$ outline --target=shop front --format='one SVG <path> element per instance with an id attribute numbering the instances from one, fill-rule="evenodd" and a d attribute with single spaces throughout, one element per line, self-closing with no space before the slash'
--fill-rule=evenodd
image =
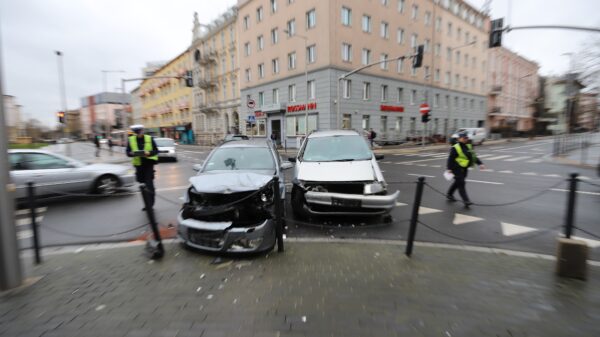
<path id="1" fill-rule="evenodd" d="M 191 123 L 187 123 L 189 124 L 176 126 L 160 127 L 160 137 L 171 138 L 177 142 L 181 144 L 195 144 L 194 136 L 192 128 Z"/>
<path id="2" fill-rule="evenodd" d="M 318 129 L 319 117 L 319 113 L 317 110 L 317 102 L 312 102 L 307 105 L 303 104 L 297 105 L 288 105 L 285 111 L 285 137 L 284 141 L 286 142 L 288 147 L 294 147 L 298 148 L 300 146 L 303 139 L 306 135 L 306 130 L 309 133 Z M 308 117 L 306 112 L 308 109 Z"/>
<path id="3" fill-rule="evenodd" d="M 277 146 L 285 146 L 285 116 L 286 108 L 285 104 L 279 103 L 275 103 L 273 104 L 263 105 L 262 111 L 267 117 L 267 133 L 270 138 L 274 140 Z"/>

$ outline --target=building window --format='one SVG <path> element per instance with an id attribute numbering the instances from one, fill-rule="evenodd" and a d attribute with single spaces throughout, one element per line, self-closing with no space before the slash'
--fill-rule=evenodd
<path id="1" fill-rule="evenodd" d="M 381 88 L 381 101 L 384 102 L 388 101 L 388 85 L 382 85 Z"/>
<path id="2" fill-rule="evenodd" d="M 447 61 L 450 62 L 452 61 L 452 48 L 448 47 L 447 48 Z"/>
<path id="3" fill-rule="evenodd" d="M 411 48 L 414 50 L 416 50 L 418 42 L 418 36 L 416 34 L 412 34 L 411 37 Z"/>
<path id="4" fill-rule="evenodd" d="M 449 22 L 447 24 L 447 34 L 448 36 L 452 36 L 452 24 L 453 23 Z"/>
<path id="5" fill-rule="evenodd" d="M 351 96 L 351 80 L 344 79 L 343 82 L 343 98 L 350 98 Z"/>
<path id="6" fill-rule="evenodd" d="M 445 106 L 447 109 L 450 105 L 450 97 L 451 96 L 447 95 L 445 97 Z"/>
<path id="7" fill-rule="evenodd" d="M 397 43 L 400 44 L 404 44 L 404 39 L 405 41 L 404 34 L 404 29 L 400 28 L 398 28 L 397 31 Z"/>
<path id="8" fill-rule="evenodd" d="M 370 33 L 371 31 L 371 17 L 367 15 L 363 15 L 362 22 L 362 31 L 365 32 Z"/>
<path id="9" fill-rule="evenodd" d="M 264 63 L 262 63 L 258 65 L 258 70 L 259 78 L 264 78 Z"/>
<path id="10" fill-rule="evenodd" d="M 400 73 L 404 73 L 404 59 L 399 59 L 397 63 L 397 72 Z"/>
<path id="11" fill-rule="evenodd" d="M 417 73 L 417 68 L 413 67 L 411 67 L 411 75 L 412 77 L 416 77 Z"/>
<path id="12" fill-rule="evenodd" d="M 425 70 L 424 75 L 424 80 L 429 80 L 430 76 L 430 68 L 429 66 L 425 66 L 424 69 Z"/>
<path id="13" fill-rule="evenodd" d="M 364 130 L 368 130 L 370 127 L 370 116 L 368 115 L 363 115 L 362 118 L 362 129 Z"/>
<path id="14" fill-rule="evenodd" d="M 261 22 L 263 19 L 263 10 L 262 6 L 257 8 L 256 13 L 257 22 Z"/>
<path id="15" fill-rule="evenodd" d="M 272 68 L 273 74 L 278 74 L 279 72 L 279 59 L 277 58 L 272 60 Z"/>
<path id="16" fill-rule="evenodd" d="M 311 80 L 307 82 L 307 88 L 309 95 L 309 99 L 315 99 L 316 95 L 316 88 L 315 81 L 313 80 Z"/>
<path id="17" fill-rule="evenodd" d="M 261 35 L 257 37 L 257 47 L 259 51 L 265 50 L 264 49 L 264 40 L 263 35 Z"/>
<path id="18" fill-rule="evenodd" d="M 457 40 L 460 40 L 462 32 L 462 29 L 459 27 L 458 26 L 456 36 Z"/>
<path id="19" fill-rule="evenodd" d="M 278 43 L 278 30 L 279 29 L 275 28 L 271 30 L 271 41 L 273 45 Z"/>
<path id="20" fill-rule="evenodd" d="M 457 87 L 461 86 L 460 85 L 460 76 L 457 74 L 455 74 L 454 86 Z"/>
<path id="21" fill-rule="evenodd" d="M 381 4 L 384 6 L 387 6 L 388 4 L 388 0 L 381 0 Z"/>
<path id="22" fill-rule="evenodd" d="M 308 46 L 306 50 L 308 63 L 314 63 L 316 60 L 316 46 L 314 45 L 310 45 L 312 46 Z"/>
<path id="23" fill-rule="evenodd" d="M 398 4 L 397 8 L 399 13 L 403 13 L 404 12 L 405 4 L 405 0 L 398 0 Z"/>
<path id="24" fill-rule="evenodd" d="M 362 49 L 362 64 L 364 65 L 368 65 L 370 62 L 370 53 L 371 53 L 369 49 Z"/>
<path id="25" fill-rule="evenodd" d="M 383 70 L 387 70 L 387 66 L 388 62 L 387 63 L 388 55 L 386 54 L 381 54 L 380 59 L 380 61 L 383 61 L 380 64 L 380 68 Z"/>
<path id="26" fill-rule="evenodd" d="M 277 1 L 275 0 L 270 0 L 271 10 L 272 13 L 276 13 L 277 9 Z"/>
<path id="27" fill-rule="evenodd" d="M 460 51 L 456 51 L 456 64 L 460 64 L 461 51 L 460 53 Z"/>
<path id="28" fill-rule="evenodd" d="M 371 95 L 370 94 L 371 87 L 369 82 L 363 82 L 363 100 L 369 100 Z"/>
<path id="29" fill-rule="evenodd" d="M 441 46 L 438 42 L 436 45 L 435 43 L 434 50 L 434 55 L 436 56 L 440 56 L 441 50 Z"/>
<path id="30" fill-rule="evenodd" d="M 467 76 L 464 76 L 463 81 L 463 85 L 465 89 L 468 89 L 468 81 L 469 83 Z"/>
<path id="31" fill-rule="evenodd" d="M 469 43 L 469 40 L 470 36 L 469 32 L 465 32 L 465 43 Z"/>
<path id="32" fill-rule="evenodd" d="M 250 18 L 247 14 L 243 19 L 243 24 L 244 30 L 248 30 L 249 28 L 250 22 Z"/>
<path id="33" fill-rule="evenodd" d="M 465 54 L 464 59 L 464 63 L 465 67 L 468 67 L 469 57 L 469 55 L 467 54 Z"/>
<path id="34" fill-rule="evenodd" d="M 264 92 L 259 92 L 258 95 L 258 106 L 260 107 L 264 106 L 265 103 L 264 98 Z"/>
<path id="35" fill-rule="evenodd" d="M 342 125 L 342 129 L 350 129 L 352 128 L 351 123 L 351 119 L 352 115 L 350 114 L 343 114 Z"/>
<path id="36" fill-rule="evenodd" d="M 342 7 L 341 18 L 342 24 L 345 26 L 351 26 L 351 13 L 352 13 L 351 9 L 346 7 Z"/>
<path id="37" fill-rule="evenodd" d="M 249 56 L 251 52 L 251 49 L 250 42 L 246 42 L 244 45 L 244 52 L 245 56 Z"/>
<path id="38" fill-rule="evenodd" d="M 350 44 L 344 43 L 342 45 L 342 60 L 346 62 L 351 62 L 352 60 L 352 47 Z"/>
<path id="39" fill-rule="evenodd" d="M 410 105 L 415 105 L 417 95 L 417 91 L 415 90 L 411 90 L 410 101 Z"/>
<path id="40" fill-rule="evenodd" d="M 424 43 L 424 53 L 430 52 L 430 40 L 428 39 L 426 39 Z"/>
<path id="41" fill-rule="evenodd" d="M 387 116 L 381 116 L 380 119 L 381 127 L 381 131 L 383 132 L 387 132 Z"/>
<path id="42" fill-rule="evenodd" d="M 402 103 L 404 100 L 404 89 L 402 88 L 397 88 L 397 101 L 398 103 Z"/>
<path id="43" fill-rule="evenodd" d="M 431 22 L 431 12 L 427 11 L 426 11 L 424 18 L 424 22 L 426 26 L 429 26 Z"/>
<path id="44" fill-rule="evenodd" d="M 434 98 L 434 102 L 433 103 L 434 107 L 438 107 L 439 105 L 439 100 L 440 96 L 439 94 L 435 94 Z"/>
<path id="45" fill-rule="evenodd" d="M 403 130 L 403 118 L 401 117 L 397 117 L 396 120 L 395 127 L 396 131 L 399 136 L 402 134 Z"/>
<path id="46" fill-rule="evenodd" d="M 387 22 L 381 22 L 380 29 L 380 34 L 382 38 L 387 39 L 389 38 L 389 30 L 388 28 L 389 26 Z"/>
<path id="47" fill-rule="evenodd" d="M 413 5 L 412 8 L 412 12 L 411 17 L 413 20 L 417 20 L 418 16 L 418 7 L 417 5 Z"/>
<path id="48" fill-rule="evenodd" d="M 295 19 L 293 19 L 287 22 L 287 33 L 288 37 L 291 37 L 295 35 Z"/>
<path id="49" fill-rule="evenodd" d="M 249 68 L 245 70 L 245 74 L 246 82 L 250 82 L 251 80 L 251 68 L 250 70 Z"/>
<path id="50" fill-rule="evenodd" d="M 231 65 L 232 71 L 235 70 L 236 66 L 235 61 L 235 56 L 233 53 L 231 56 Z"/>
<path id="51" fill-rule="evenodd" d="M 441 18 L 439 17 L 437 17 L 435 21 L 435 28 L 436 32 L 440 32 L 441 28 Z"/>
<path id="52" fill-rule="evenodd" d="M 310 29 L 315 27 L 316 25 L 316 11 L 314 8 L 306 13 L 306 25 L 307 29 Z"/>
<path id="53" fill-rule="evenodd" d="M 273 89 L 272 92 L 273 99 L 273 103 L 275 104 L 279 103 L 279 89 Z"/>
<path id="54" fill-rule="evenodd" d="M 296 85 L 289 85 L 288 88 L 288 100 L 291 102 L 295 102 L 296 100 Z"/>
<path id="55" fill-rule="evenodd" d="M 294 52 L 288 54 L 288 69 L 292 70 L 296 68 L 296 53 Z"/>

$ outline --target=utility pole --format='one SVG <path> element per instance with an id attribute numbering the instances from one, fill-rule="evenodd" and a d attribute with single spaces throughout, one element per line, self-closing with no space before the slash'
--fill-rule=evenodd
<path id="1" fill-rule="evenodd" d="M 65 84 L 64 77 L 64 70 L 62 56 L 62 51 L 54 51 L 57 56 L 59 83 L 60 94 L 61 98 L 62 108 L 64 112 L 63 123 L 61 126 L 63 135 L 63 137 L 68 138 L 67 126 L 68 120 L 67 105 Z M 70 141 L 65 144 L 66 148 L 66 153 L 68 156 L 71 154 L 70 147 Z"/>
<path id="2" fill-rule="evenodd" d="M 14 220 L 14 199 L 15 185 L 10 181 L 8 160 L 8 144 L 5 120 L 4 104 L 0 104 L 0 291 L 11 289 L 22 285 L 22 272 L 16 234 L 16 228 Z M 1 31 L 0 33 L 0 94 L 3 98 L 2 81 L 2 72 Z"/>

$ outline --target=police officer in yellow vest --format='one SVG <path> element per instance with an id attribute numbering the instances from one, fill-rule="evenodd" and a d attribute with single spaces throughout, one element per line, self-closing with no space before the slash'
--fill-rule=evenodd
<path id="1" fill-rule="evenodd" d="M 139 183 L 144 183 L 149 191 L 151 192 L 150 206 L 154 206 L 155 195 L 154 178 L 155 174 L 154 165 L 158 163 L 158 149 L 153 137 L 144 134 L 144 129 L 143 125 L 132 125 L 131 129 L 135 134 L 129 137 L 126 152 L 127 156 L 132 158 L 132 162 L 136 170 L 136 178 Z"/>
<path id="2" fill-rule="evenodd" d="M 458 134 L 458 142 L 452 146 L 447 162 L 447 171 L 454 174 L 454 180 L 446 195 L 447 199 L 451 201 L 456 201 L 454 194 L 457 188 L 464 203 L 467 207 L 472 204 L 467 194 L 465 186 L 466 182 L 465 182 L 468 172 L 468 168 L 477 164 L 481 170 L 486 168 L 476 155 L 471 144 L 469 142 L 468 135 L 465 131 Z"/>

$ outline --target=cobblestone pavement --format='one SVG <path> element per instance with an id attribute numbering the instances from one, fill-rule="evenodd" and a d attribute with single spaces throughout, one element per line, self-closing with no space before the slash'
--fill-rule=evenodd
<path id="1" fill-rule="evenodd" d="M 588 281 L 561 279 L 554 276 L 554 261 L 542 258 L 416 245 L 412 259 L 403 256 L 404 245 L 385 242 L 287 242 L 285 252 L 231 260 L 216 261 L 214 257 L 186 250 L 175 243 L 166 244 L 167 254 L 162 261 L 150 262 L 143 254 L 143 246 L 93 250 L 87 249 L 65 254 L 47 255 L 42 266 L 28 267 L 27 275 L 42 278 L 29 287 L 0 294 L 0 336 L 131 336 L 203 336 L 581 336 L 600 336 L 600 267 L 590 265 Z"/>

